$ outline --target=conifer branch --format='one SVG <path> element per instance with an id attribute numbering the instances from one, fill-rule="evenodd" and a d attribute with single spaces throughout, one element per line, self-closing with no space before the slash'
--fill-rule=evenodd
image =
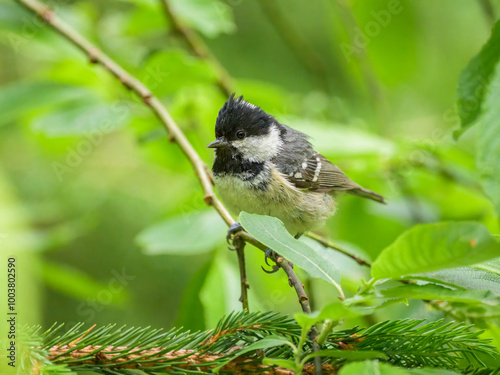
<path id="1" fill-rule="evenodd" d="M 139 369 L 147 373 L 210 373 L 213 368 L 231 359 L 222 369 L 226 372 L 239 374 L 251 371 L 258 371 L 264 374 L 293 374 L 288 370 L 279 366 L 263 365 L 263 357 L 290 359 L 294 355 L 290 345 L 284 344 L 264 349 L 263 353 L 256 350 L 237 357 L 237 353 L 254 343 L 268 337 L 279 337 L 297 346 L 302 331 L 297 323 L 285 315 L 274 313 L 253 313 L 239 312 L 230 314 L 222 319 L 214 330 L 192 333 L 175 329 L 165 332 L 160 329 L 106 326 L 83 331 L 81 323 L 63 333 L 62 326 L 54 326 L 38 337 L 39 328 L 24 329 L 22 342 L 27 349 L 23 356 L 24 366 L 41 370 L 50 366 L 58 366 L 62 369 L 67 367 L 75 371 L 91 370 L 100 373 L 127 374 L 133 369 Z M 322 349 L 348 350 L 354 352 L 378 351 L 384 353 L 391 364 L 408 368 L 428 366 L 459 371 L 482 372 L 486 368 L 479 355 L 499 356 L 496 350 L 486 340 L 479 338 L 482 332 L 474 330 L 472 326 L 459 323 L 444 323 L 440 321 L 424 324 L 424 320 L 399 320 L 382 322 L 366 329 L 356 328 L 329 333 Z M 339 355 L 323 359 L 322 371 L 327 374 L 333 374 L 349 360 Z M 307 340 L 304 347 L 304 355 L 312 352 L 313 340 Z M 314 374 L 314 366 L 309 361 L 305 367 L 305 374 Z"/>

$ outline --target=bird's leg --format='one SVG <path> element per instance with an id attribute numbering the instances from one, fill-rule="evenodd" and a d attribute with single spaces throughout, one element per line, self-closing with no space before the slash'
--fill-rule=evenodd
<path id="1" fill-rule="evenodd" d="M 236 222 L 229 226 L 226 237 L 227 243 L 230 245 L 232 245 L 234 235 L 239 232 L 243 230 L 243 228 L 239 222 Z M 230 250 L 234 250 L 234 249 L 230 247 Z"/>

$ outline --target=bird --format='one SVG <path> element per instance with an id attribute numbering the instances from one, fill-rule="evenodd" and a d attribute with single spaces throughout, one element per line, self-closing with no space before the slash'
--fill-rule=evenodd
<path id="1" fill-rule="evenodd" d="M 219 111 L 215 125 L 215 140 L 206 146 L 215 150 L 215 154 L 212 170 L 214 184 L 222 200 L 231 213 L 238 215 L 241 211 L 275 217 L 282 221 L 289 233 L 296 238 L 309 231 L 319 228 L 335 213 L 338 196 L 343 192 L 386 204 L 384 197 L 359 185 L 348 177 L 343 171 L 314 149 L 309 136 L 277 121 L 275 117 L 267 113 L 259 107 L 232 94 Z M 242 229 L 240 223 L 236 223 L 229 228 L 228 237 Z"/>

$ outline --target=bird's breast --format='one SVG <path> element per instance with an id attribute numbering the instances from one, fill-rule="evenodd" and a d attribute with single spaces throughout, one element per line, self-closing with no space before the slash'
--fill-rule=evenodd
<path id="1" fill-rule="evenodd" d="M 265 163 L 261 172 L 252 177 L 251 173 L 246 172 L 242 174 L 224 173 L 214 173 L 214 181 L 217 189 L 222 199 L 230 211 L 237 215 L 242 211 L 276 217 L 283 221 L 288 230 L 293 234 L 305 232 L 323 221 L 334 212 L 334 200 L 330 195 L 317 193 L 306 194 L 293 186 L 273 164 Z"/>

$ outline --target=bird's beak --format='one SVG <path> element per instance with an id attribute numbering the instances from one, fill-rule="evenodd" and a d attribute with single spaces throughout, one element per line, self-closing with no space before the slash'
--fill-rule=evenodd
<path id="1" fill-rule="evenodd" d="M 220 148 L 225 147 L 229 144 L 227 142 L 220 138 L 215 140 L 206 146 L 208 147 L 206 148 Z"/>

